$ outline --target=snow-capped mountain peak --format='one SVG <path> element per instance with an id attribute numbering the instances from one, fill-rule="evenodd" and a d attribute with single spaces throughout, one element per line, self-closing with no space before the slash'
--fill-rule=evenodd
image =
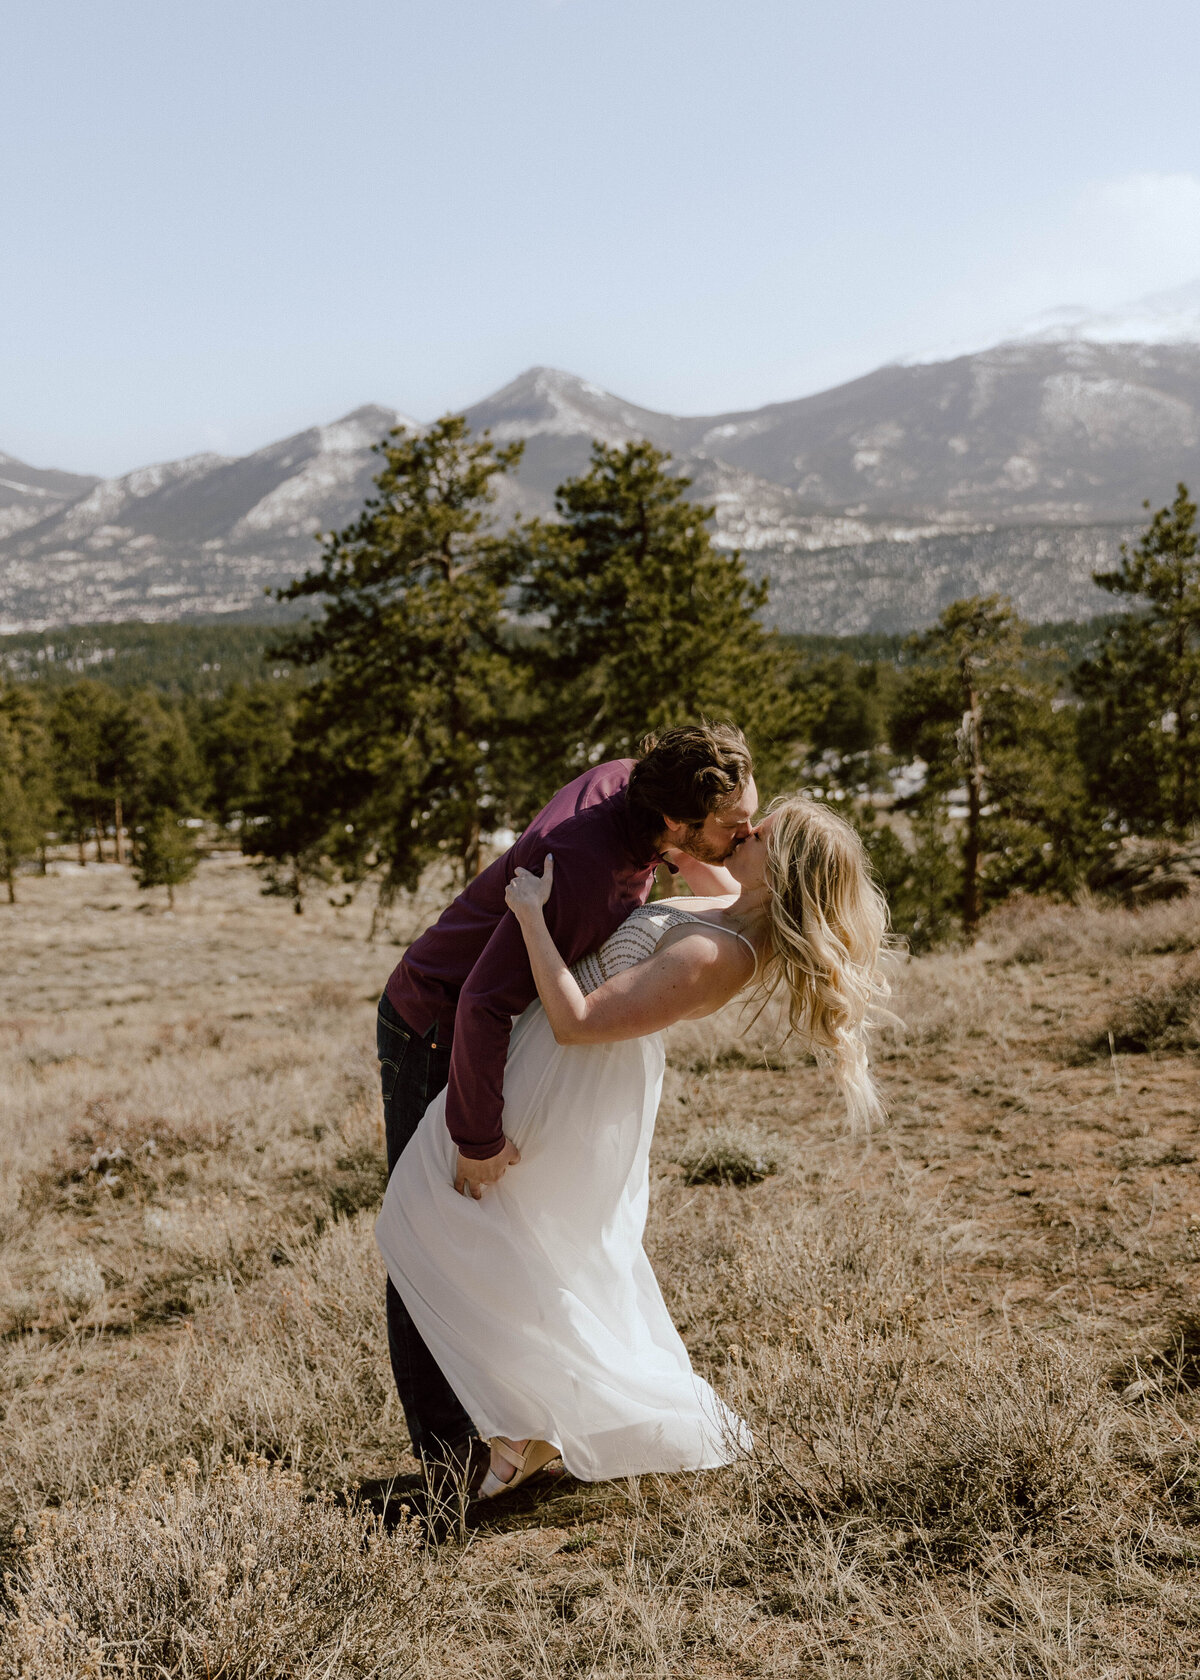
<path id="1" fill-rule="evenodd" d="M 1018 336 L 1020 341 L 1045 343 L 1086 342 L 1101 344 L 1171 344 L 1200 343 L 1200 277 L 1179 287 L 1150 294 L 1110 310 L 1098 311 L 1076 306 L 1061 307 L 1034 319 Z"/>
<path id="2" fill-rule="evenodd" d="M 615 446 L 645 434 L 651 425 L 661 430 L 664 417 L 623 401 L 590 381 L 550 367 L 536 365 L 468 411 L 473 430 L 487 428 L 496 442 L 544 436 L 573 437 L 581 434 Z"/>
<path id="3" fill-rule="evenodd" d="M 418 422 L 393 410 L 371 404 L 362 406 L 334 422 L 316 427 L 318 452 L 323 455 L 355 453 L 370 447 L 396 428 L 414 432 L 421 429 Z"/>
<path id="4" fill-rule="evenodd" d="M 698 503 L 714 506 L 714 539 L 772 577 L 772 617 L 790 629 L 903 629 L 928 621 L 956 594 L 1005 592 L 1032 618 L 1087 616 L 1110 605 L 1091 581 L 1136 530 L 1143 498 L 1168 498 L 1175 483 L 1200 479 L 1200 282 L 1108 312 L 1062 311 L 1031 325 L 1024 336 L 943 361 L 888 366 L 828 391 L 754 410 L 686 417 L 649 411 L 569 372 L 536 366 L 466 411 L 471 430 L 526 445 L 516 470 L 497 479 L 491 517 L 498 530 L 513 518 L 555 514 L 557 487 L 588 469 L 593 439 L 615 447 L 640 437 L 671 453 Z M 244 609 L 314 563 L 314 536 L 352 526 L 373 491 L 381 460 L 371 447 L 411 420 L 372 404 L 290 435 L 241 458 L 193 457 L 103 482 L 0 462 L 0 622 L 11 626 Z"/>

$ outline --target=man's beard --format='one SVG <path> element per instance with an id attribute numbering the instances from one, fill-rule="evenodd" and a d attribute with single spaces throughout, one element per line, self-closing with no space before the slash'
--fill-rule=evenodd
<path id="1" fill-rule="evenodd" d="M 703 833 L 703 824 L 698 824 L 693 827 L 689 827 L 684 841 L 679 845 L 679 849 L 697 861 L 716 866 L 724 865 L 732 855 L 738 843 L 736 840 L 726 844 L 723 850 L 720 843 L 708 840 Z"/>

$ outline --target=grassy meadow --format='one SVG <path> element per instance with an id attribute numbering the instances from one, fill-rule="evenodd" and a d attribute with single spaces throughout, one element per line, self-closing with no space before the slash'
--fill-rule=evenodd
<path id="1" fill-rule="evenodd" d="M 335 908 L 318 898 L 298 917 L 235 855 L 214 854 L 168 912 L 114 864 L 21 881 L 18 905 L 0 908 L 0 1559 L 10 1573 L 0 1615 L 0 1676 L 284 1677 L 606 1677 L 863 1676 L 873 1680 L 1200 1674 L 1200 899 L 1132 911 L 1026 902 L 993 916 L 976 948 L 906 963 L 878 1062 L 891 1119 L 867 1138 L 848 1135 L 821 1072 L 774 1042 L 769 1020 L 742 1034 L 737 1010 L 674 1029 L 655 1151 L 648 1249 L 696 1364 L 754 1424 L 755 1456 L 722 1472 L 589 1486 L 568 1481 L 501 1501 L 460 1541 L 427 1551 L 404 1523 L 387 1531 L 343 1493 L 359 1478 L 413 1467 L 388 1367 L 373 1219 L 384 1182 L 373 1048 L 374 1002 L 403 945 L 437 908 L 437 882 L 371 944 L 369 902 Z"/>

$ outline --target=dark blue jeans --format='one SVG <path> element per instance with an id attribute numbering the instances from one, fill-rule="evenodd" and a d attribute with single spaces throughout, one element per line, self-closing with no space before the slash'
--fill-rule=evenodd
<path id="1" fill-rule="evenodd" d="M 477 1432 L 422 1339 L 389 1278 L 386 1291 L 387 1328 L 392 1371 L 415 1453 L 425 1460 L 444 1461 L 461 1452 L 466 1442 Z M 431 1101 L 445 1088 L 449 1076 L 450 1044 L 418 1036 L 399 1015 L 385 994 L 378 1005 L 377 1032 L 389 1175 Z"/>

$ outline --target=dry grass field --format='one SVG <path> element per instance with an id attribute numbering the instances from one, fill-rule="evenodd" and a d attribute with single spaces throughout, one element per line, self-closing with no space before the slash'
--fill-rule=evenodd
<path id="1" fill-rule="evenodd" d="M 0 1675 L 194 1677 L 604 1677 L 863 1676 L 873 1680 L 1200 1674 L 1200 901 L 1130 912 L 1024 904 L 991 919 L 977 948 L 907 964 L 879 1066 L 891 1120 L 867 1139 L 848 1136 L 818 1070 L 771 1046 L 766 1026 L 740 1038 L 736 1013 L 675 1030 L 656 1147 L 648 1247 L 695 1361 L 755 1425 L 755 1456 L 723 1472 L 520 1493 L 457 1542 L 426 1551 L 404 1524 L 387 1532 L 340 1490 L 411 1462 L 388 1371 L 372 1220 L 382 1186 L 372 1007 L 399 947 L 365 940 L 371 907 L 314 904 L 298 918 L 236 857 L 214 855 L 168 915 L 114 866 L 21 881 L 19 905 L 0 909 L 0 1526 L 9 1583 L 0 1613 Z"/>

